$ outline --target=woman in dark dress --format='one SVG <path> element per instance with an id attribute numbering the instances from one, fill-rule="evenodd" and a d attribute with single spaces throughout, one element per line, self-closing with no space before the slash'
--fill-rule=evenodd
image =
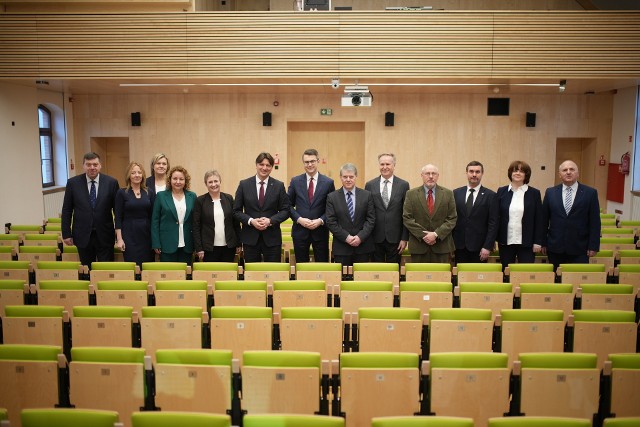
<path id="1" fill-rule="evenodd" d="M 120 189 L 116 195 L 115 204 L 115 217 L 116 245 L 123 253 L 125 261 L 134 262 L 139 265 L 144 262 L 150 262 L 154 260 L 154 256 L 151 247 L 150 223 L 155 194 L 147 189 L 145 182 L 145 172 L 143 166 L 137 162 L 131 162 L 127 169 L 126 188 Z"/>

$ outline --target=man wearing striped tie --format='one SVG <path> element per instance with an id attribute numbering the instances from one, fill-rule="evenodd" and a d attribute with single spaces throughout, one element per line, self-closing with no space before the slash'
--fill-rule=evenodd
<path id="1" fill-rule="evenodd" d="M 579 170 L 575 162 L 568 160 L 559 165 L 559 175 L 562 183 L 546 190 L 543 203 L 543 225 L 548 228 L 546 235 L 546 242 L 542 246 L 542 253 L 547 255 L 549 260 L 555 267 L 563 263 L 588 263 L 590 258 L 598 252 L 600 244 L 600 211 L 597 190 L 578 182 Z"/>
<path id="2" fill-rule="evenodd" d="M 356 166 L 350 163 L 345 163 L 340 170 L 340 177 L 343 187 L 327 195 L 326 211 L 327 225 L 333 236 L 332 252 L 334 257 L 334 262 L 352 266 L 354 262 L 368 262 L 375 248 L 371 235 L 375 224 L 375 209 L 372 194 L 368 191 L 356 187 L 357 170 Z"/>

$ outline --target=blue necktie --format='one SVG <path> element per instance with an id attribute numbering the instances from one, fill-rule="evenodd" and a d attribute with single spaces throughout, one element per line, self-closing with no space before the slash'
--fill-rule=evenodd
<path id="1" fill-rule="evenodd" d="M 95 209 L 97 198 L 97 194 L 96 190 L 95 181 L 91 179 L 91 184 L 89 196 L 90 206 L 91 204 L 92 209 Z"/>
<path id="2" fill-rule="evenodd" d="M 564 205 L 565 210 L 567 215 L 568 215 L 571 209 L 572 205 L 572 187 L 567 187 L 565 194 Z"/>
<path id="3" fill-rule="evenodd" d="M 347 205 L 350 217 L 353 223 L 355 220 L 355 218 L 354 205 L 352 197 L 352 193 L 350 191 L 348 192 L 347 193 Z"/>

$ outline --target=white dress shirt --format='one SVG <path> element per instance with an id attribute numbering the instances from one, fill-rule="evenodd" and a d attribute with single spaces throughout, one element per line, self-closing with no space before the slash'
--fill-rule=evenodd
<path id="1" fill-rule="evenodd" d="M 513 195 L 509 209 L 509 218 L 507 230 L 507 245 L 518 244 L 522 244 L 522 220 L 524 212 L 524 198 L 525 194 L 528 189 L 528 185 L 525 184 L 516 189 L 512 188 L 509 184 L 509 191 L 513 191 Z"/>

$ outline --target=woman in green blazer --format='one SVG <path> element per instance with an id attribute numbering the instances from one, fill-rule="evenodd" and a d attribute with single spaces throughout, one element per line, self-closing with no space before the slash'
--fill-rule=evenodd
<path id="1" fill-rule="evenodd" d="M 152 248 L 160 257 L 160 261 L 167 262 L 185 262 L 191 266 L 193 253 L 192 214 L 196 198 L 196 194 L 190 190 L 190 176 L 186 169 L 180 166 L 174 166 L 167 175 L 167 189 L 157 194 L 154 203 L 151 226 Z"/>

